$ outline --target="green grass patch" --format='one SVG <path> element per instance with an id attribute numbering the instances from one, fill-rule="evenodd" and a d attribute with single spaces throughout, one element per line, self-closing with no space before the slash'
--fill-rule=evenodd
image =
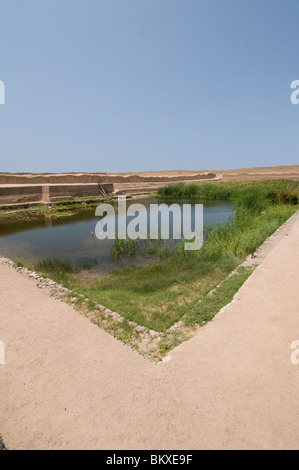
<path id="1" fill-rule="evenodd" d="M 202 260 L 193 256 L 173 257 L 160 261 L 151 263 L 145 266 L 134 266 L 113 272 L 102 278 L 80 282 L 80 275 L 73 278 L 76 291 L 95 302 L 106 306 L 119 313 L 127 319 L 157 331 L 164 331 L 181 318 L 180 305 L 186 305 L 194 299 L 205 295 L 237 266 L 238 260 L 231 255 L 225 255 L 220 259 L 212 261 Z"/>
<path id="2" fill-rule="evenodd" d="M 212 320 L 217 313 L 226 305 L 230 303 L 236 293 L 252 273 L 254 268 L 252 267 L 239 267 L 236 274 L 234 274 L 226 279 L 212 294 L 205 297 L 200 301 L 196 301 L 184 307 L 182 311 L 182 315 L 185 315 L 185 324 L 190 325 L 197 324 L 201 326 Z"/>

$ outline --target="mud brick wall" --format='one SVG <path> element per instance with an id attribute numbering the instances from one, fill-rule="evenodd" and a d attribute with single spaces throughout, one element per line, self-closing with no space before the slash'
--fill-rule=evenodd
<path id="1" fill-rule="evenodd" d="M 5 204 L 14 204 L 21 203 L 19 204 L 30 202 L 40 201 L 42 197 L 42 186 L 34 185 L 36 186 L 26 186 L 4 187 L 0 187 L 0 203 L 4 205 Z"/>
<path id="2" fill-rule="evenodd" d="M 98 197 L 100 196 L 99 192 L 99 188 L 98 184 L 88 184 L 78 185 L 80 184 L 72 185 L 49 185 L 49 197 L 51 201 L 57 198 L 81 197 L 85 197 L 89 196 L 94 197 Z M 113 192 L 114 189 L 113 184 L 104 184 L 103 187 L 107 193 Z"/>

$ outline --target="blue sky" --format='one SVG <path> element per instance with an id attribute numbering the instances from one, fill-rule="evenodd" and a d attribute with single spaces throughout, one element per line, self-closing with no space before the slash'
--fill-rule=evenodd
<path id="1" fill-rule="evenodd" d="M 298 164 L 299 106 L 290 104 L 291 82 L 299 79 L 298 45 L 299 41 L 299 0 L 32 0 L 2 0 L 0 4 L 0 80 L 5 83 L 5 105 L 0 105 L 0 171 L 46 172 L 75 171 L 138 171 L 175 169 L 198 170 L 216 170 L 248 167 Z"/>

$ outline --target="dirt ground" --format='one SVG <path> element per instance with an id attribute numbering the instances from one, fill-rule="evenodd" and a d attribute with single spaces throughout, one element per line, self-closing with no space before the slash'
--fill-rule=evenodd
<path id="1" fill-rule="evenodd" d="M 292 166 L 260 167 L 231 170 L 217 171 L 217 175 L 221 174 L 221 178 L 223 181 L 232 180 L 253 180 L 272 179 L 285 178 L 290 179 L 299 180 L 299 165 L 294 165 Z"/>
<path id="2" fill-rule="evenodd" d="M 1 437 L 0 435 L 0 452 L 2 450 L 6 450 L 5 447 L 5 446 Z"/>
<path id="3" fill-rule="evenodd" d="M 37 288 L 33 281 L 18 274 L 14 269 L 0 263 L 0 340 L 5 344 L 5 364 L 0 366 L 0 430 L 6 446 L 10 449 L 132 449 L 299 449 L 299 361 L 290 360 L 299 358 L 290 345 L 299 338 L 299 291 L 298 287 L 299 265 L 299 213 L 286 225 L 286 229 L 255 271 L 236 295 L 233 301 L 191 339 L 174 349 L 163 363 L 154 364 L 143 358 L 80 315 L 69 306 L 49 296 L 47 292 Z"/>

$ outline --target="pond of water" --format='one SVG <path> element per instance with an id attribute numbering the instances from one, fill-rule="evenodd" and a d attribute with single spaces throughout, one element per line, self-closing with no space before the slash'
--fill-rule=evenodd
<path id="1" fill-rule="evenodd" d="M 110 252 L 113 240 L 97 240 L 92 235 L 99 219 L 95 215 L 95 208 L 90 209 L 83 209 L 76 215 L 55 219 L 51 219 L 44 216 L 37 220 L 25 220 L 19 219 L 0 224 L 0 254 L 12 260 L 20 259 L 27 264 L 36 265 L 39 261 L 49 258 L 58 258 L 70 261 L 75 265 L 82 265 L 87 264 L 100 266 L 102 270 L 106 271 L 129 264 L 143 262 L 137 256 L 130 260 L 113 257 Z M 234 210 L 233 203 L 229 201 L 215 200 L 177 200 L 173 201 L 149 198 L 134 200 L 127 200 L 127 207 L 133 204 L 143 204 L 149 213 L 151 204 L 192 204 L 203 204 L 203 218 L 204 224 L 213 224 L 217 222 L 226 223 L 231 217 Z"/>

